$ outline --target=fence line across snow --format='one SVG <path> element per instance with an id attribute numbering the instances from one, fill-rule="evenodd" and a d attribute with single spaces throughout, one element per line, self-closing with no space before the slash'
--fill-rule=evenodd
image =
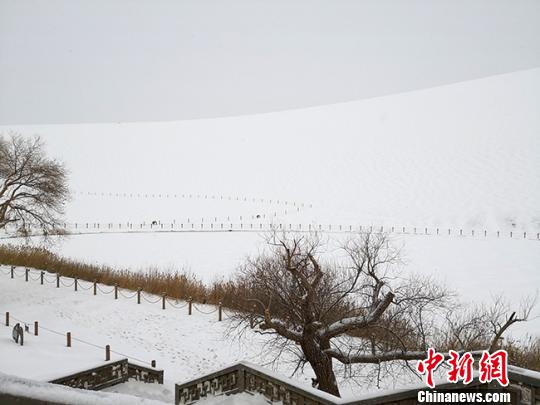
<path id="1" fill-rule="evenodd" d="M 145 233 L 158 232 L 168 233 L 211 232 L 291 232 L 308 233 L 312 232 L 331 233 L 384 233 L 397 236 L 406 235 L 471 238 L 475 239 L 498 238 L 504 238 L 540 241 L 540 232 L 534 232 L 510 230 L 504 231 L 489 231 L 485 229 L 480 230 L 462 227 L 456 228 L 401 226 L 357 225 L 329 224 L 277 223 L 265 222 L 242 222 L 236 223 L 232 222 L 210 223 L 206 222 L 174 223 L 160 223 L 156 224 L 148 223 L 96 223 L 63 223 L 57 230 L 56 234 L 82 235 L 93 234 Z M 13 234 L 4 228 L 1 239 L 20 238 L 21 236 L 16 234 L 16 229 L 12 229 Z M 39 236 L 38 232 L 33 236 Z"/>
<path id="2" fill-rule="evenodd" d="M 141 304 L 143 300 L 151 305 L 161 303 L 162 309 L 165 310 L 169 304 L 170 308 L 181 309 L 188 307 L 187 315 L 192 315 L 192 308 L 201 314 L 208 315 L 218 313 L 217 321 L 222 321 L 224 312 L 220 302 L 217 306 L 209 304 L 195 304 L 190 298 L 182 304 L 178 303 L 184 300 L 173 299 L 164 293 L 160 295 L 144 292 L 141 287 L 136 291 L 129 290 L 121 288 L 118 285 L 110 286 L 112 289 L 108 291 L 103 289 L 102 284 L 95 281 L 85 286 L 88 281 L 81 282 L 81 280 L 68 277 L 55 273 L 50 273 L 46 271 L 27 268 L 24 268 L 23 273 L 19 275 L 17 270 L 22 270 L 15 266 L 11 266 L 7 269 L 0 265 L 1 274 L 22 277 L 31 276 L 25 279 L 25 282 L 34 281 L 39 281 L 46 275 L 54 275 L 54 282 L 57 288 L 64 287 L 69 288 L 74 287 L 74 292 L 80 291 L 92 291 L 95 296 L 99 292 L 104 295 L 108 295 L 114 293 L 114 300 L 118 300 L 119 296 L 128 300 L 137 297 L 137 304 Z M 205 310 L 199 305 L 208 305 L 215 308 L 211 310 Z M 34 273 L 37 273 L 37 278 L 32 277 Z M 71 280 L 71 282 L 65 282 L 64 279 Z"/>

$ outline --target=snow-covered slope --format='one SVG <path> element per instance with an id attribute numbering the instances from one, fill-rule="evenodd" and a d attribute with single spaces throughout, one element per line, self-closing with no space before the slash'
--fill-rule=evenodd
<path id="1" fill-rule="evenodd" d="M 402 244 L 408 271 L 434 274 L 462 294 L 466 300 L 487 300 L 493 294 L 503 292 L 514 302 L 538 289 L 539 243 L 535 238 L 540 229 L 540 68 L 521 72 L 381 98 L 286 112 L 218 119 L 149 123 L 8 127 L 2 129 L 42 135 L 51 154 L 64 160 L 70 171 L 70 183 L 75 192 L 67 210 L 67 220 L 81 224 L 98 222 L 133 223 L 159 221 L 178 224 L 264 223 L 314 224 L 354 226 L 365 225 L 406 226 L 409 234 L 416 226 L 420 234 L 427 226 L 430 234 L 398 236 L 396 242 Z M 183 267 L 206 280 L 231 274 L 245 255 L 257 252 L 261 245 L 257 234 L 185 234 L 95 235 L 67 237 L 55 247 L 61 254 L 94 262 L 113 264 L 120 268 L 154 266 L 166 271 Z M 526 328 L 537 334 L 538 322 Z M 531 240 L 522 239 L 523 231 Z"/>
<path id="2" fill-rule="evenodd" d="M 4 127 L 2 131 L 15 130 L 28 135 L 39 134 L 45 139 L 51 154 L 62 159 L 70 170 L 72 188 L 78 191 L 68 209 L 69 220 L 123 222 L 155 219 L 184 221 L 188 218 L 234 215 L 254 215 L 253 206 L 242 205 L 245 201 L 202 200 L 203 195 L 264 198 L 255 208 L 271 213 L 285 210 L 285 205 L 276 205 L 276 200 L 312 203 L 314 208 L 302 211 L 304 221 L 403 224 L 422 226 L 474 226 L 492 228 L 515 227 L 519 229 L 539 230 L 540 214 L 537 202 L 540 194 L 540 115 L 540 68 L 527 71 L 374 99 L 287 112 L 228 118 L 161 123 Z M 124 198 L 122 193 L 137 193 L 141 198 Z"/>

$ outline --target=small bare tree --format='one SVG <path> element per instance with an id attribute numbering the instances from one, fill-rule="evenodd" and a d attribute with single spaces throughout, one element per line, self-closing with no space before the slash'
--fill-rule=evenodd
<path id="1" fill-rule="evenodd" d="M 14 225 L 19 232 L 25 235 L 29 234 L 32 228 L 38 228 L 44 236 L 51 233 L 58 224 L 63 213 L 64 206 L 69 196 L 67 184 L 67 173 L 65 167 L 60 163 L 45 156 L 44 144 L 38 137 L 26 138 L 18 134 L 11 134 L 7 137 L 0 136 L 0 230 L 10 225 Z"/>
<path id="2" fill-rule="evenodd" d="M 272 346 L 280 348 L 277 352 L 290 351 L 299 355 L 297 368 L 309 363 L 314 371 L 318 388 L 336 396 L 340 396 L 333 361 L 348 365 L 357 363 L 372 364 L 401 360 L 410 368 L 407 361 L 425 359 L 427 347 L 435 345 L 439 349 L 469 350 L 481 345 L 486 349 L 495 345 L 504 331 L 513 323 L 524 319 L 513 315 L 501 324 L 503 314 L 499 312 L 490 318 L 488 313 L 455 321 L 448 328 L 445 317 L 455 305 L 453 295 L 429 278 L 415 276 L 404 278 L 395 269 L 399 261 L 399 251 L 391 247 L 385 235 L 368 233 L 355 236 L 343 246 L 346 265 L 323 264 L 319 257 L 321 242 L 315 235 L 303 236 L 273 235 L 270 243 L 270 252 L 249 260 L 242 269 L 239 283 L 242 291 L 249 291 L 250 296 L 245 300 L 255 306 L 252 310 L 238 315 L 237 332 L 250 323 L 256 333 L 272 335 Z M 481 328 L 482 334 L 463 340 L 456 335 L 465 333 L 466 328 L 470 334 Z M 487 339 L 488 331 L 492 332 L 493 340 Z"/>

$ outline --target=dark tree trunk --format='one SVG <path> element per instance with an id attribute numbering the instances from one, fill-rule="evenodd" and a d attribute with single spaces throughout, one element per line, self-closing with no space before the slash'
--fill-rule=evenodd
<path id="1" fill-rule="evenodd" d="M 318 389 L 339 397 L 340 397 L 340 394 L 335 375 L 333 369 L 332 358 L 326 355 L 323 351 L 329 347 L 328 343 L 322 342 L 317 342 L 314 337 L 306 337 L 300 346 L 302 346 L 303 352 L 315 373 L 318 385 Z"/>

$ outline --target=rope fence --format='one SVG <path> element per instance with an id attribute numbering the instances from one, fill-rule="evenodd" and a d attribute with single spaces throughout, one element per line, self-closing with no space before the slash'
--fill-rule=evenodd
<path id="1" fill-rule="evenodd" d="M 67 284 L 61 279 L 60 278 L 60 283 L 65 287 L 70 287 L 74 286 L 75 282 L 75 281 L 73 278 L 71 283 Z"/>
<path id="2" fill-rule="evenodd" d="M 137 297 L 137 292 L 131 293 L 133 294 L 127 294 L 129 295 L 124 294 L 122 290 L 119 289 L 118 291 L 121 296 L 127 299 L 130 299 L 135 297 L 136 295 Z"/>
<path id="3" fill-rule="evenodd" d="M 93 284 L 91 284 L 85 287 L 82 281 L 81 283 L 81 280 L 77 280 L 78 287 L 82 289 L 82 290 L 86 290 L 87 291 L 93 288 Z"/>
<path id="4" fill-rule="evenodd" d="M 153 304 L 157 303 L 161 301 L 163 300 L 161 299 L 163 298 L 159 297 L 155 300 L 153 300 L 149 298 L 146 297 L 144 293 L 140 295 L 142 296 L 142 298 L 147 302 Z"/>
<path id="5" fill-rule="evenodd" d="M 99 292 L 104 295 L 109 295 L 114 293 L 114 300 L 118 300 L 119 296 L 128 299 L 136 298 L 138 305 L 143 301 L 152 305 L 160 303 L 163 310 L 167 309 L 167 303 L 171 308 L 178 309 L 182 309 L 188 307 L 188 315 L 192 315 L 192 308 L 203 315 L 210 315 L 218 313 L 217 321 L 221 321 L 223 317 L 223 309 L 221 303 L 212 310 L 206 310 L 201 307 L 194 304 L 191 298 L 185 301 L 168 297 L 164 292 L 160 295 L 149 293 L 144 291 L 140 288 L 136 291 L 118 288 L 118 284 L 107 289 L 95 281 L 93 282 L 83 281 L 40 270 L 25 268 L 22 276 L 25 277 L 25 282 L 34 281 L 38 281 L 43 285 L 43 280 L 49 280 L 50 283 L 54 283 L 57 289 L 61 286 L 69 288 L 74 287 L 74 291 L 87 291 L 92 290 L 92 295 L 98 295 Z M 6 273 L 4 267 L 0 266 L 1 274 L 6 275 L 16 275 L 18 269 L 13 265 Z"/>
<path id="6" fill-rule="evenodd" d="M 26 325 L 28 325 L 31 323 L 26 321 L 25 321 L 15 317 L 11 315 L 10 314 L 10 318 L 11 318 L 22 323 Z M 5 325 L 8 326 L 10 325 Z"/>
<path id="7" fill-rule="evenodd" d="M 14 275 L 16 277 L 22 278 L 25 277 L 25 273 L 23 270 L 23 272 L 19 274 L 20 273 L 15 272 Z"/>
<path id="8" fill-rule="evenodd" d="M 56 277 L 53 276 L 51 280 L 47 275 L 45 275 L 44 280 L 49 283 L 56 283 Z"/>
<path id="9" fill-rule="evenodd" d="M 110 291 L 106 291 L 101 288 L 99 284 L 97 284 L 97 287 L 98 291 L 99 291 L 104 294 L 110 294 L 114 292 L 115 290 L 114 286 Z"/>
<path id="10" fill-rule="evenodd" d="M 99 345 L 77 337 L 72 336 L 71 332 L 64 333 L 44 326 L 40 322 L 34 321 L 34 326 L 33 335 L 38 337 L 41 330 L 66 338 L 66 346 L 72 348 L 72 341 L 75 341 L 91 347 L 105 351 L 105 361 L 110 361 L 110 352 L 126 358 L 149 366 L 155 368 L 155 359 L 150 362 L 133 356 L 122 353 L 117 351 L 111 350 L 109 345 Z M 31 322 L 26 321 L 14 316 L 10 312 L 6 312 L 5 317 L 5 326 L 10 327 L 10 321 L 13 320 L 18 322 L 24 325 L 26 333 L 31 334 L 30 329 Z"/>
<path id="11" fill-rule="evenodd" d="M 218 311 L 218 308 L 215 309 L 208 312 L 206 311 L 201 310 L 194 304 L 193 303 L 193 308 L 200 313 L 207 315 L 213 314 L 214 313 Z"/>
<path id="12" fill-rule="evenodd" d="M 180 300 L 175 300 L 175 303 L 173 303 L 171 299 L 167 298 L 166 297 L 166 302 L 174 308 L 179 309 L 185 308 L 188 304 L 186 301 L 183 305 L 178 305 L 178 301 Z"/>
<path id="13" fill-rule="evenodd" d="M 104 290 L 98 283 L 94 282 L 85 287 L 83 283 L 77 279 L 71 279 L 71 283 L 63 281 L 69 277 L 63 277 L 58 274 L 50 273 L 40 270 L 24 268 L 23 274 L 18 274 L 16 266 L 6 269 L 0 265 L 1 274 L 6 275 L 25 277 L 25 282 L 34 281 L 39 281 L 42 285 L 44 280 L 48 280 L 52 277 L 51 282 L 55 283 L 58 289 L 60 286 L 71 287 L 75 286 L 74 291 L 78 291 L 77 287 L 87 291 L 93 288 L 93 295 L 97 295 L 97 290 L 104 294 L 110 294 L 114 292 L 114 299 L 117 300 L 119 295 L 125 298 L 129 299 L 137 297 L 137 304 L 141 304 L 141 297 L 145 301 L 151 304 L 162 303 L 162 309 L 165 310 L 167 302 L 173 308 L 180 309 L 188 307 L 187 315 L 192 315 L 193 308 L 198 312 L 205 315 L 209 315 L 218 313 L 217 321 L 222 321 L 224 312 L 221 303 L 213 310 L 207 311 L 203 310 L 195 305 L 190 298 L 182 304 L 180 304 L 181 300 L 168 298 L 165 294 L 158 296 L 143 292 L 140 288 L 136 291 L 129 294 L 124 293 L 131 290 L 120 289 L 117 284 L 108 291 Z M 110 360 L 110 352 L 155 368 L 156 365 L 155 360 L 148 362 L 120 352 L 111 350 L 109 345 L 103 346 L 72 336 L 71 332 L 62 333 L 62 332 L 39 325 L 36 320 L 34 323 L 34 335 L 38 337 L 38 331 L 43 330 L 61 336 L 66 336 L 66 347 L 72 347 L 72 341 L 76 341 L 102 350 L 105 349 L 106 356 L 105 361 Z M 7 311 L 5 325 L 10 326 L 10 318 L 25 325 L 25 329 L 28 333 L 31 322 L 26 321 L 10 315 Z"/>

